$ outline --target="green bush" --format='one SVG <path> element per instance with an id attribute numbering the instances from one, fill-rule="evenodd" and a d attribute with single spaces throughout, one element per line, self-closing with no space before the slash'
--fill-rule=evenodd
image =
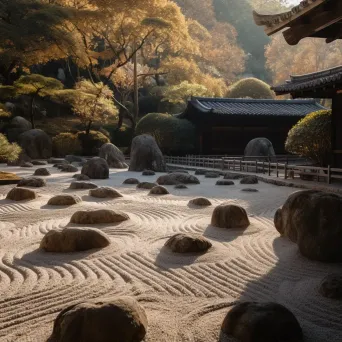
<path id="1" fill-rule="evenodd" d="M 317 164 L 321 166 L 325 166 L 329 164 L 331 152 L 331 110 L 322 110 L 320 111 L 314 112 L 308 115 L 297 123 L 290 131 L 286 140 L 285 147 L 288 152 L 309 158 Z"/>
<path id="2" fill-rule="evenodd" d="M 111 139 L 114 145 L 118 147 L 127 147 L 131 145 L 131 142 L 133 138 L 134 132 L 133 128 L 127 127 L 128 126 L 123 126 L 119 129 L 116 128 L 110 131 L 111 133 Z"/>
<path id="3" fill-rule="evenodd" d="M 138 123 L 136 129 L 136 135 L 145 134 L 149 134 L 155 138 L 163 153 L 171 155 L 176 154 L 182 155 L 193 152 L 195 148 L 195 128 L 188 120 L 180 119 L 168 114 L 150 113 L 141 119 Z"/>
<path id="4" fill-rule="evenodd" d="M 0 162 L 9 162 L 17 160 L 18 157 L 22 150 L 21 150 L 20 146 L 15 143 L 10 144 L 5 135 L 1 134 L 0 135 Z"/>
<path id="5" fill-rule="evenodd" d="M 77 136 L 81 144 L 82 148 L 82 155 L 91 156 L 97 155 L 100 147 L 104 144 L 110 142 L 110 139 L 102 133 L 98 131 L 90 131 L 89 135 L 87 135 L 85 131 L 77 132 Z"/>
<path id="6" fill-rule="evenodd" d="M 81 153 L 82 151 L 82 146 L 77 134 L 69 133 L 61 133 L 56 136 L 52 138 L 53 150 L 53 152 L 54 156 L 59 157 L 63 157 L 67 155 L 77 155 Z"/>
<path id="7" fill-rule="evenodd" d="M 274 99 L 275 95 L 268 84 L 256 78 L 247 78 L 240 80 L 232 85 L 228 90 L 227 97 L 232 98 L 241 98 L 264 99 Z"/>

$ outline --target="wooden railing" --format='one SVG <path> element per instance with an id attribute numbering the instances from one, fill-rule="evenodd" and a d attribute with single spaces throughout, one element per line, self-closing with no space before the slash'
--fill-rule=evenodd
<path id="1" fill-rule="evenodd" d="M 243 157 L 238 158 L 226 156 L 213 158 L 206 156 L 200 156 L 190 155 L 185 157 L 173 156 L 166 156 L 165 159 L 168 164 L 181 165 L 185 165 L 197 168 L 207 168 L 224 171 L 249 172 L 265 174 L 269 176 L 281 177 L 285 179 L 294 178 L 299 175 L 302 180 L 323 181 L 329 184 L 334 180 L 342 180 L 342 169 L 327 167 L 321 167 L 297 165 L 285 162 L 285 163 L 266 161 L 260 161 L 260 157 L 247 157 L 254 160 L 243 160 Z M 278 155 L 276 159 L 278 160 Z"/>

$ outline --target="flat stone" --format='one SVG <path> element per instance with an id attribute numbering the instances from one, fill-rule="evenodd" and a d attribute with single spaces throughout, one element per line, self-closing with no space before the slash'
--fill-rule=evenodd
<path id="1" fill-rule="evenodd" d="M 18 187 L 10 190 L 6 197 L 6 199 L 12 200 L 14 201 L 33 200 L 37 198 L 38 196 L 36 192 L 32 190 L 23 188 L 18 188 Z"/>
<path id="2" fill-rule="evenodd" d="M 111 199 L 123 197 L 123 195 L 113 188 L 109 187 L 98 187 L 98 188 L 90 190 L 89 193 L 90 196 L 98 198 L 113 198 Z"/>
<path id="3" fill-rule="evenodd" d="M 142 173 L 143 176 L 151 176 L 155 175 L 155 172 L 151 170 L 144 170 Z"/>
<path id="4" fill-rule="evenodd" d="M 155 183 L 146 182 L 142 182 L 137 185 L 137 189 L 145 189 L 150 190 L 154 187 L 159 185 Z"/>
<path id="5" fill-rule="evenodd" d="M 206 251 L 213 246 L 210 241 L 199 235 L 196 235 L 180 233 L 171 237 L 165 244 L 165 246 L 170 248 L 173 252 L 178 253 L 202 253 Z"/>
<path id="6" fill-rule="evenodd" d="M 35 170 L 34 175 L 35 176 L 49 176 L 52 174 L 45 168 L 39 168 Z"/>
<path id="7" fill-rule="evenodd" d="M 130 178 L 126 179 L 123 183 L 123 184 L 136 185 L 140 183 L 138 179 L 134 178 Z"/>
<path id="8" fill-rule="evenodd" d="M 91 182 L 79 181 L 75 181 L 71 183 L 69 188 L 72 189 L 83 190 L 92 189 L 96 189 L 98 186 L 95 184 Z"/>
<path id="9" fill-rule="evenodd" d="M 25 178 L 21 179 L 17 185 L 19 187 L 42 187 L 46 186 L 46 182 L 44 179 L 36 177 L 27 177 L 29 178 Z"/>
<path id="10" fill-rule="evenodd" d="M 195 198 L 189 201 L 189 205 L 202 206 L 209 206 L 213 204 L 208 200 L 209 199 L 202 197 L 198 197 L 200 198 Z"/>
<path id="11" fill-rule="evenodd" d="M 342 273 L 340 274 L 329 274 L 329 275 L 325 277 L 320 285 L 319 290 L 320 294 L 327 298 L 342 300 Z"/>
<path id="12" fill-rule="evenodd" d="M 216 183 L 216 185 L 221 186 L 230 186 L 236 184 L 232 181 L 228 180 L 218 180 Z"/>
<path id="13" fill-rule="evenodd" d="M 77 204 L 81 202 L 82 202 L 82 200 L 79 196 L 75 195 L 67 194 L 60 194 L 62 195 L 57 195 L 49 199 L 48 204 L 47 202 L 48 205 L 63 206 L 68 206 Z"/>
<path id="14" fill-rule="evenodd" d="M 106 209 L 102 209 L 98 210 L 84 211 L 79 211 L 75 212 L 71 218 L 70 222 L 78 224 L 100 224 L 117 223 L 128 220 L 130 218 L 127 214 L 117 211 Z"/>
<path id="15" fill-rule="evenodd" d="M 169 192 L 165 187 L 161 186 L 156 186 L 152 188 L 149 193 L 151 195 L 165 195 L 169 194 Z"/>

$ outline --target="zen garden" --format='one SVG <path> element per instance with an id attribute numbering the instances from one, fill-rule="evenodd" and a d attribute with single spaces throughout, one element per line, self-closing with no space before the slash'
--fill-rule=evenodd
<path id="1" fill-rule="evenodd" d="M 0 342 L 342 342 L 342 0 L 0 0 Z"/>

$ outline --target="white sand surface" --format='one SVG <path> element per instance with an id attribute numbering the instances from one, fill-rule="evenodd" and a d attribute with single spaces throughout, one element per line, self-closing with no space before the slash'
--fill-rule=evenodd
<path id="1" fill-rule="evenodd" d="M 115 295 L 131 295 L 136 297 L 146 310 L 149 322 L 146 342 L 176 342 L 180 341 L 197 342 L 230 341 L 219 333 L 222 320 L 234 302 L 246 300 L 273 301 L 283 304 L 293 312 L 299 320 L 305 335 L 305 341 L 330 342 L 342 341 L 342 302 L 327 299 L 320 296 L 317 291 L 321 279 L 330 272 L 342 272 L 342 264 L 326 264 L 310 261 L 299 255 L 296 245 L 279 236 L 273 225 L 273 218 L 275 211 L 295 189 L 262 183 L 255 185 L 241 185 L 236 180 L 234 186 L 215 186 L 217 179 L 207 179 L 198 175 L 201 185 L 189 185 L 187 190 L 177 190 L 172 186 L 167 186 L 171 194 L 164 196 L 148 196 L 148 190 L 136 190 L 135 185 L 121 185 L 124 180 L 131 177 L 146 181 L 155 181 L 158 176 L 142 176 L 138 173 L 112 169 L 108 180 L 94 180 L 95 184 L 111 186 L 120 191 L 125 197 L 112 200 L 100 200 L 88 196 L 88 191 L 68 190 L 73 173 L 67 174 L 48 166 L 52 175 L 45 178 L 48 183 L 47 187 L 35 189 L 40 195 L 37 200 L 26 202 L 13 202 L 5 199 L 5 195 L 14 186 L 0 186 L 0 341 L 44 342 L 52 331 L 52 323 L 59 311 L 71 304 L 92 298 Z M 131 219 L 117 225 L 95 225 L 110 236 L 112 244 L 104 249 L 79 253 L 61 254 L 45 253 L 37 249 L 42 238 L 50 229 L 62 229 L 69 225 L 70 216 L 77 210 L 107 208 L 120 210 L 128 214 Z M 244 231 L 219 229 L 209 225 L 214 207 L 225 201 L 243 206 L 250 216 L 251 226 Z M 205 255 L 176 255 L 162 247 L 167 238 L 178 232 L 200 233 L 209 239 L 214 245 Z M 75 192 L 83 198 L 83 202 L 74 206 L 57 208 L 45 205 L 49 198 L 57 194 Z M 214 206 L 201 209 L 188 208 L 188 200 L 198 196 L 210 198 Z M 0 169 L 26 176 L 32 175 L 36 167 L 28 169 L 0 165 Z M 240 192 L 245 187 L 253 187 L 259 189 L 257 193 Z"/>

